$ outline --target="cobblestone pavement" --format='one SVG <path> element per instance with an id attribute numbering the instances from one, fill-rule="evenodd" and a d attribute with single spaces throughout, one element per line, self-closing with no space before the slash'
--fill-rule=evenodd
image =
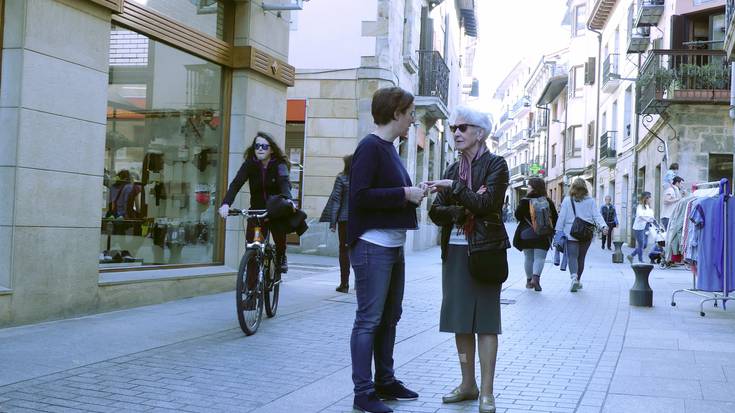
<path id="1" fill-rule="evenodd" d="M 692 282 L 689 274 L 679 269 L 654 271 L 651 284 L 656 292 L 655 307 L 642 309 L 628 306 L 628 290 L 633 281 L 629 266 L 611 264 L 609 253 L 592 247 L 583 281 L 584 289 L 575 294 L 568 292 L 568 276 L 549 264 L 542 279 L 543 293 L 524 290 L 521 253 L 510 250 L 511 277 L 503 288 L 502 329 L 495 384 L 498 412 L 735 412 L 735 313 L 711 308 L 703 319 L 699 316 L 698 300 L 692 296 L 678 296 L 676 308 L 669 305 L 671 291 Z M 312 262 L 299 271 L 298 258 L 292 258 L 293 271 L 282 289 L 282 307 L 276 319 L 266 320 L 256 335 L 245 338 L 233 318 L 223 329 L 165 345 L 127 352 L 120 348 L 122 355 L 0 386 L 0 412 L 142 411 L 171 412 L 352 412 L 349 348 L 349 335 L 354 315 L 354 295 L 332 293 L 337 277 L 336 267 Z M 407 256 L 407 284 L 403 318 L 399 324 L 396 351 L 397 377 L 422 395 L 417 401 L 390 403 L 397 412 L 476 412 L 477 402 L 442 405 L 441 396 L 458 384 L 460 376 L 452 334 L 438 333 L 438 315 L 441 298 L 441 274 L 438 248 Z M 289 311 L 288 300 L 298 292 L 321 290 L 311 303 Z M 145 312 L 116 312 L 116 317 L 134 325 L 144 322 Z M 0 342 L 12 348 L 16 332 L 29 327 L 21 327 L 12 334 L 0 335 Z M 230 308 L 231 294 L 212 296 Z M 46 323 L 45 329 L 63 328 L 64 322 Z M 0 352 L 0 367 L 12 356 Z M 112 316 L 103 315 L 94 317 L 95 323 Z M 119 343 L 110 340 L 104 345 L 115 346 Z M 50 341 L 47 346 L 63 345 Z"/>

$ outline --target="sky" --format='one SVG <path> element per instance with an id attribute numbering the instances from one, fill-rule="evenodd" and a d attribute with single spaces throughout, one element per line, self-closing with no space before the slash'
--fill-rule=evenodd
<path id="1" fill-rule="evenodd" d="M 481 98 L 480 104 L 494 106 L 485 110 L 495 110 L 494 104 L 490 101 L 500 83 L 521 58 L 529 58 L 534 65 L 542 55 L 566 47 L 569 42 L 570 34 L 568 28 L 561 25 L 566 9 L 566 0 L 512 0 L 508 1 L 488 0 L 475 0 L 478 7 L 478 48 L 476 52 L 475 72 L 480 84 Z"/>

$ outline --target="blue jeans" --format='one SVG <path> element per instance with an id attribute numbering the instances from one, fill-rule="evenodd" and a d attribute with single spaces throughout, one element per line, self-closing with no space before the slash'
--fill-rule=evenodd
<path id="1" fill-rule="evenodd" d="M 388 248 L 376 245 L 359 239 L 350 250 L 350 261 L 355 274 L 355 287 L 357 302 L 356 314 L 350 342 L 352 363 L 352 374 L 355 395 L 373 392 L 375 385 L 387 385 L 394 382 L 393 356 L 396 334 L 396 326 L 401 316 L 405 282 L 405 264 L 403 247 Z M 376 365 L 375 384 L 372 380 L 372 364 L 373 357 Z"/>
<path id="2" fill-rule="evenodd" d="M 646 229 L 642 230 L 634 230 L 634 233 L 636 241 L 636 247 L 634 251 L 630 254 L 639 258 L 639 262 L 643 262 L 643 251 L 647 246 L 647 242 Z"/>

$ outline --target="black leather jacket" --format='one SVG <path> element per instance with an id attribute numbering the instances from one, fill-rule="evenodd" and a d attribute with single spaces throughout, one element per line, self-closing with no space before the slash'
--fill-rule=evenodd
<path id="1" fill-rule="evenodd" d="M 475 214 L 475 226 L 473 232 L 468 238 L 469 252 L 488 250 L 498 250 L 510 248 L 510 243 L 502 218 L 502 209 L 506 190 L 509 183 L 509 172 L 507 164 L 504 158 L 487 152 L 472 162 L 472 184 L 473 188 L 469 188 L 459 180 L 459 162 L 450 165 L 444 175 L 444 179 L 450 179 L 454 181 L 451 189 L 438 192 L 429 214 L 430 219 L 436 224 L 442 227 L 441 237 L 442 259 L 446 259 L 446 251 L 452 229 L 456 230 L 457 224 L 463 224 L 465 219 L 465 209 Z M 476 193 L 483 184 L 488 190 L 482 194 Z"/>

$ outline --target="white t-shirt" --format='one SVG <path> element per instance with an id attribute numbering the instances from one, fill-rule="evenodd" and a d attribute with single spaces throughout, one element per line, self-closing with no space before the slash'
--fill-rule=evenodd
<path id="1" fill-rule="evenodd" d="M 365 241 L 370 243 L 389 248 L 401 247 L 405 244 L 407 229 L 372 229 L 365 232 L 360 238 Z"/>
<path id="2" fill-rule="evenodd" d="M 649 207 L 646 208 L 642 205 L 638 205 L 636 209 L 636 216 L 633 225 L 632 230 L 644 230 L 647 223 L 652 222 L 655 220 L 653 208 Z"/>

